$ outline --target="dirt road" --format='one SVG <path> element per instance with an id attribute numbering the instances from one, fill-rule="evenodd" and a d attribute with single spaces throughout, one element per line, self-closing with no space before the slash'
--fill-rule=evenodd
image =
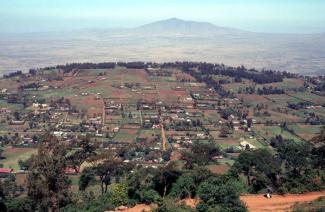
<path id="1" fill-rule="evenodd" d="M 323 192 L 314 192 L 303 194 L 295 194 L 277 195 L 273 195 L 272 198 L 268 199 L 266 198 L 262 195 L 249 195 L 241 196 L 240 198 L 247 206 L 249 210 L 249 211 L 256 212 L 275 211 L 279 212 L 284 211 L 291 211 L 291 208 L 295 203 L 308 202 L 312 201 L 322 196 L 325 196 L 325 191 L 321 191 Z"/>
<path id="2" fill-rule="evenodd" d="M 166 137 L 164 127 L 162 123 L 161 125 L 161 129 L 162 143 L 162 150 L 165 151 L 166 149 L 167 140 Z"/>

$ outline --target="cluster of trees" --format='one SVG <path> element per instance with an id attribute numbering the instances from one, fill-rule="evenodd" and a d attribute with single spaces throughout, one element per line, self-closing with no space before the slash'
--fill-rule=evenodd
<path id="1" fill-rule="evenodd" d="M 74 63 L 63 65 L 58 65 L 54 68 L 61 69 L 64 71 L 64 73 L 68 73 L 76 69 L 111 69 L 115 67 L 116 65 L 116 63 L 110 62 L 106 62 L 102 63 Z"/>
<path id="2" fill-rule="evenodd" d="M 198 82 L 207 84 L 209 88 L 210 87 L 212 88 L 222 97 L 227 97 L 231 96 L 231 93 L 229 91 L 225 91 L 221 85 L 220 83 L 213 79 L 213 77 L 208 75 L 203 75 L 202 73 L 198 72 L 193 69 L 184 69 L 182 70 L 189 74 L 197 80 L 195 81 L 199 81 Z"/>
<path id="3" fill-rule="evenodd" d="M 80 144 L 79 150 L 73 151 L 65 145 L 61 144 L 53 137 L 47 137 L 39 146 L 38 154 L 22 164 L 28 169 L 27 184 L 27 196 L 14 193 L 8 195 L 7 191 L 17 191 L 17 188 L 0 185 L 0 203 L 1 211 L 98 211 L 111 210 L 120 205 L 132 205 L 138 203 L 143 203 L 147 204 L 154 203 L 159 206 L 154 211 L 195 211 L 188 207 L 177 203 L 176 201 L 191 197 L 197 197 L 202 200 L 197 207 L 196 211 L 210 211 L 216 209 L 228 211 L 246 211 L 245 206 L 240 202 L 237 187 L 232 180 L 238 181 L 230 176 L 218 176 L 199 166 L 208 164 L 214 155 L 219 154 L 219 149 L 211 143 L 202 145 L 198 143 L 193 146 L 190 151 L 186 153 L 186 158 L 193 164 L 188 169 L 184 169 L 178 162 L 172 161 L 158 168 L 147 168 L 140 166 L 135 167 L 133 163 L 125 163 L 124 159 L 128 154 L 129 148 L 117 150 L 113 152 L 109 151 L 98 153 L 95 148 L 85 141 Z M 92 166 L 83 170 L 80 176 L 79 185 L 79 195 L 73 195 L 70 189 L 71 183 L 65 172 L 67 168 L 72 167 L 78 170 L 83 161 L 88 161 Z M 99 196 L 87 189 L 99 181 L 101 191 Z M 175 203 L 170 204 L 171 200 Z"/>
<path id="4" fill-rule="evenodd" d="M 311 103 L 309 102 L 307 102 L 303 101 L 305 102 L 291 103 L 289 101 L 288 106 L 290 108 L 296 110 L 305 109 L 306 107 L 311 105 Z"/>
<path id="5" fill-rule="evenodd" d="M 42 85 L 38 83 L 34 83 L 36 82 L 28 84 L 27 84 L 19 86 L 18 89 L 18 90 L 23 91 L 27 89 L 33 89 L 37 90 L 38 88 L 42 87 Z"/>
<path id="6" fill-rule="evenodd" d="M 210 70 L 209 69 L 205 69 L 205 67 L 200 67 L 200 70 L 204 72 L 202 73 L 221 75 L 232 77 L 238 77 L 248 79 L 253 81 L 254 82 L 262 84 L 267 83 L 278 82 L 282 82 L 283 80 L 283 76 L 281 72 L 271 71 L 266 71 L 258 72 L 257 70 L 253 69 L 248 70 L 243 66 L 235 68 L 233 67 L 229 67 L 217 65 L 214 69 Z"/>
<path id="7" fill-rule="evenodd" d="M 260 72 L 254 69 L 247 69 L 243 66 L 237 67 L 232 67 L 226 66 L 222 64 L 200 63 L 195 63 L 185 62 L 183 63 L 176 63 L 175 65 L 182 68 L 183 71 L 187 72 L 196 68 L 204 75 L 222 75 L 237 78 L 238 80 L 242 78 L 251 80 L 254 82 L 262 84 L 276 82 L 282 82 L 284 77 L 296 77 L 289 73 L 285 72 L 281 72 L 269 70 L 264 70 L 260 71 Z"/>
<path id="8" fill-rule="evenodd" d="M 3 75 L 3 78 L 10 78 L 22 75 L 22 71 L 19 70 L 17 71 L 6 74 Z"/>
<path id="9" fill-rule="evenodd" d="M 222 118 L 227 120 L 231 115 L 236 116 L 238 115 L 237 111 L 235 111 L 235 110 L 231 108 L 226 108 L 228 109 L 224 109 L 220 110 L 220 115 Z"/>
<path id="10" fill-rule="evenodd" d="M 325 91 L 325 83 L 321 83 L 323 84 L 320 84 L 315 87 L 315 91 Z"/>
<path id="11" fill-rule="evenodd" d="M 176 130 L 177 131 L 189 131 L 193 130 L 197 128 L 202 129 L 203 125 L 202 121 L 199 119 L 191 119 L 190 121 L 186 120 L 178 121 L 174 121 L 170 124 L 166 125 L 165 129 L 166 128 L 167 129 L 171 128 Z"/>
<path id="12" fill-rule="evenodd" d="M 277 152 L 275 155 L 266 149 L 248 150 L 241 153 L 231 170 L 232 176 L 239 176 L 243 173 L 247 178 L 248 191 L 255 193 L 261 192 L 271 188 L 274 191 L 280 193 L 301 193 L 310 191 L 321 190 L 325 188 L 325 179 L 324 164 L 325 156 L 324 139 L 322 146 L 317 147 L 304 143 L 297 143 L 293 141 L 284 139 L 280 136 L 278 136 L 271 141 Z"/>
<path id="13" fill-rule="evenodd" d="M 247 211 L 245 205 L 240 201 L 239 196 L 242 192 L 260 193 L 269 189 L 279 193 L 300 193 L 325 189 L 325 128 L 308 144 L 285 140 L 280 136 L 274 137 L 274 151 L 263 149 L 252 150 L 248 148 L 241 152 L 229 172 L 223 175 L 216 175 L 204 168 L 206 165 L 215 164 L 214 156 L 226 155 L 212 142 L 201 143 L 195 142 L 182 151 L 180 161 L 169 161 L 171 152 L 167 152 L 164 157 L 169 162 L 157 168 L 138 166 L 129 161 L 125 162 L 133 152 L 133 147 L 118 148 L 113 151 L 109 150 L 98 151 L 98 148 L 90 144 L 87 138 L 76 145 L 77 149 L 60 143 L 53 137 L 44 135 L 43 142 L 39 143 L 38 156 L 32 156 L 28 161 L 19 163 L 28 170 L 26 191 L 27 195 L 21 195 L 24 189 L 16 186 L 14 177 L 9 177 L 4 181 L 0 181 L 0 211 L 66 211 L 70 212 L 81 211 L 98 211 L 111 210 L 120 205 L 133 205 L 139 203 L 149 204 L 153 203 L 157 204 L 156 212 L 183 211 L 196 211 L 200 212 L 215 211 Z M 84 169 L 80 175 L 79 184 L 79 195 L 73 195 L 70 189 L 71 183 L 64 171 L 68 168 L 72 168 L 79 172 L 81 164 L 86 161 L 92 166 Z M 180 203 L 183 199 L 194 198 L 200 200 L 194 209 Z M 100 188 L 99 195 L 93 192 L 94 185 L 99 183 Z M 241 177 L 246 176 L 246 181 Z"/>
<path id="14" fill-rule="evenodd" d="M 117 64 L 120 66 L 128 68 L 139 69 L 146 69 L 148 66 L 149 65 L 144 62 L 125 62 L 127 63 L 123 62 L 118 62 Z"/>
<path id="15" fill-rule="evenodd" d="M 257 94 L 262 95 L 266 95 L 279 94 L 283 94 L 285 93 L 283 89 L 278 89 L 280 88 L 270 86 L 268 87 L 263 86 L 262 90 L 261 88 L 258 88 L 257 90 Z"/>

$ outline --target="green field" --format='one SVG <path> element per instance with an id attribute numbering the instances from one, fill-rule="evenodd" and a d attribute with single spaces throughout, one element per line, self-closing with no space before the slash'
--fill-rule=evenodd
<path id="1" fill-rule="evenodd" d="M 255 132 L 259 135 L 265 138 L 270 141 L 270 139 L 278 135 L 280 135 L 285 139 L 291 139 L 295 141 L 296 142 L 300 142 L 303 140 L 298 137 L 287 131 L 283 130 L 278 126 L 255 126 Z"/>
<path id="2" fill-rule="evenodd" d="M 6 168 L 11 168 L 15 170 L 13 171 L 17 171 L 20 169 L 18 165 L 18 161 L 21 160 L 25 160 L 31 157 L 31 155 L 36 154 L 37 154 L 37 149 L 35 148 L 20 148 L 12 147 L 8 147 L 4 149 L 3 156 L 6 159 L 0 160 L 1 165 L 2 163 L 5 169 Z"/>
<path id="3" fill-rule="evenodd" d="M 292 78 L 292 79 L 285 78 L 284 80 L 283 78 L 283 82 L 272 83 L 260 85 L 257 85 L 256 88 L 270 87 L 270 86 L 279 88 L 280 89 L 288 90 L 298 88 L 303 87 L 304 83 L 304 81 L 300 79 L 296 79 Z"/>
<path id="4" fill-rule="evenodd" d="M 295 133 L 301 137 L 306 140 L 310 140 L 311 139 L 315 136 L 320 132 L 321 126 L 317 125 L 290 125 L 289 128 L 294 130 Z"/>
<path id="5" fill-rule="evenodd" d="M 325 104 L 325 98 L 315 94 L 308 92 L 301 92 L 297 93 L 293 93 L 289 95 L 293 96 L 296 97 L 296 98 L 304 100 L 309 102 L 313 102 L 314 104 L 318 104 L 320 105 Z"/>
<path id="6" fill-rule="evenodd" d="M 23 106 L 22 105 L 14 104 L 7 103 L 5 100 L 0 100 L 0 108 L 7 108 L 14 111 L 17 110 L 21 110 Z"/>

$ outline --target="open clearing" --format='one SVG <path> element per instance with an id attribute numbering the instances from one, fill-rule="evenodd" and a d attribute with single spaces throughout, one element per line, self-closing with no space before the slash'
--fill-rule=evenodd
<path id="1" fill-rule="evenodd" d="M 240 198 L 247 206 L 249 210 L 249 211 L 253 212 L 272 211 L 278 211 L 276 212 L 285 211 L 291 211 L 292 206 L 296 203 L 309 202 L 315 200 L 320 197 L 325 195 L 325 191 L 321 191 L 323 192 L 314 192 L 303 194 L 296 194 L 276 195 L 272 195 L 272 198 L 270 199 L 265 198 L 263 195 L 249 195 L 241 196 Z"/>

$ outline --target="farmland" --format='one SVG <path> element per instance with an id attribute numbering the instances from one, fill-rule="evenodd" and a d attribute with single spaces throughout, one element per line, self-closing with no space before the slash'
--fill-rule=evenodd
<path id="1" fill-rule="evenodd" d="M 85 187 L 97 195 L 111 189 L 122 180 L 126 180 L 124 173 L 109 180 L 104 178 L 98 168 L 112 161 L 125 164 L 124 168 L 135 167 L 160 171 L 172 162 L 186 171 L 200 167 L 219 175 L 234 173 L 234 166 L 238 167 L 240 155 L 266 151 L 272 157 L 277 157 L 280 147 L 287 145 L 299 145 L 312 144 L 314 137 L 319 135 L 325 122 L 325 100 L 323 91 L 317 92 L 318 83 L 300 76 L 275 72 L 267 72 L 235 71 L 231 68 L 226 72 L 216 65 L 212 71 L 203 64 L 190 63 L 160 64 L 130 63 L 108 63 L 104 68 L 97 64 L 73 64 L 36 70 L 31 73 L 0 79 L 0 140 L 2 148 L 0 162 L 5 171 L 18 175 L 17 181 L 22 187 L 30 172 L 29 168 L 31 156 L 37 154 L 37 147 L 47 144 L 47 140 L 54 140 L 56 144 L 64 144 L 67 164 L 63 172 L 71 182 L 70 190 L 75 192 L 85 188 L 80 187 L 81 176 L 90 170 L 96 170 L 92 174 L 97 174 Z M 238 183 L 249 184 L 249 180 L 240 175 Z M 81 155 L 86 155 L 81 161 L 75 159 Z M 109 157 L 114 152 L 114 157 Z"/>
<path id="2" fill-rule="evenodd" d="M 86 123 L 93 125 L 90 129 L 97 135 L 93 139 L 107 146 L 110 142 L 119 143 L 136 143 L 141 141 L 160 148 L 160 123 L 165 125 L 167 136 L 172 148 L 194 141 L 202 141 L 211 140 L 224 149 L 229 148 L 241 149 L 240 142 L 246 141 L 256 148 L 266 148 L 271 139 L 280 134 L 283 138 L 299 142 L 309 140 L 318 133 L 320 129 L 319 125 L 307 125 L 305 120 L 317 117 L 322 119 L 325 115 L 324 98 L 303 88 L 309 85 L 306 81 L 300 78 L 286 78 L 281 82 L 259 84 L 245 78 L 240 82 L 235 82 L 235 78 L 222 75 L 213 75 L 213 81 L 222 82 L 222 87 L 227 91 L 234 93 L 232 98 L 223 98 L 217 92 L 211 91 L 207 85 L 196 80 L 191 74 L 184 72 L 177 68 L 153 68 L 149 70 L 145 68 L 129 68 L 121 66 L 117 66 L 113 68 L 103 69 L 99 68 L 91 69 L 81 69 L 65 74 L 60 69 L 55 68 L 44 71 L 40 75 L 28 77 L 23 83 L 17 81 L 1 79 L 2 83 L 0 88 L 8 93 L 15 93 L 22 84 L 33 83 L 40 83 L 43 88 L 24 92 L 28 103 L 42 101 L 48 104 L 63 99 L 67 104 L 59 103 L 56 109 L 57 113 L 56 118 L 50 121 L 51 123 L 67 125 L 76 125 L 80 123 Z M 23 116 L 32 112 L 41 112 L 40 108 L 24 107 L 20 104 L 9 103 L 4 97 L 0 102 L 0 108 L 9 110 L 9 114 L 19 111 Z M 6 134 L 5 129 L 13 128 L 18 137 L 15 142 L 24 143 L 24 138 L 33 133 L 32 129 L 21 128 L 7 125 L 2 114 L 2 135 Z M 238 117 L 234 114 L 226 119 L 220 113 L 227 107 L 231 107 L 235 110 L 245 107 L 248 112 L 247 118 Z M 250 88 L 260 89 L 264 87 L 275 87 L 284 90 L 285 94 L 263 95 L 251 93 Z M 319 108 L 303 108 L 296 110 L 289 108 L 287 104 L 298 104 L 306 101 L 309 105 L 313 104 Z M 11 155 L 4 154 L 6 158 L 3 162 L 6 167 L 12 166 L 17 169 L 15 162 L 10 161 Z M 219 137 L 224 128 L 229 128 L 226 137 Z M 249 127 L 245 124 L 248 119 L 254 120 L 253 125 Z M 51 124 L 39 124 L 45 131 Z M 289 130 L 282 127 L 282 123 L 288 123 Z M 199 123 L 198 127 L 193 127 L 192 122 Z M 53 115 L 52 109 L 45 109 Z M 184 126 L 184 121 L 192 124 Z M 231 122 L 231 127 L 226 126 Z M 70 136 L 74 133 L 69 132 Z M 208 133 L 205 129 L 209 129 Z"/>

